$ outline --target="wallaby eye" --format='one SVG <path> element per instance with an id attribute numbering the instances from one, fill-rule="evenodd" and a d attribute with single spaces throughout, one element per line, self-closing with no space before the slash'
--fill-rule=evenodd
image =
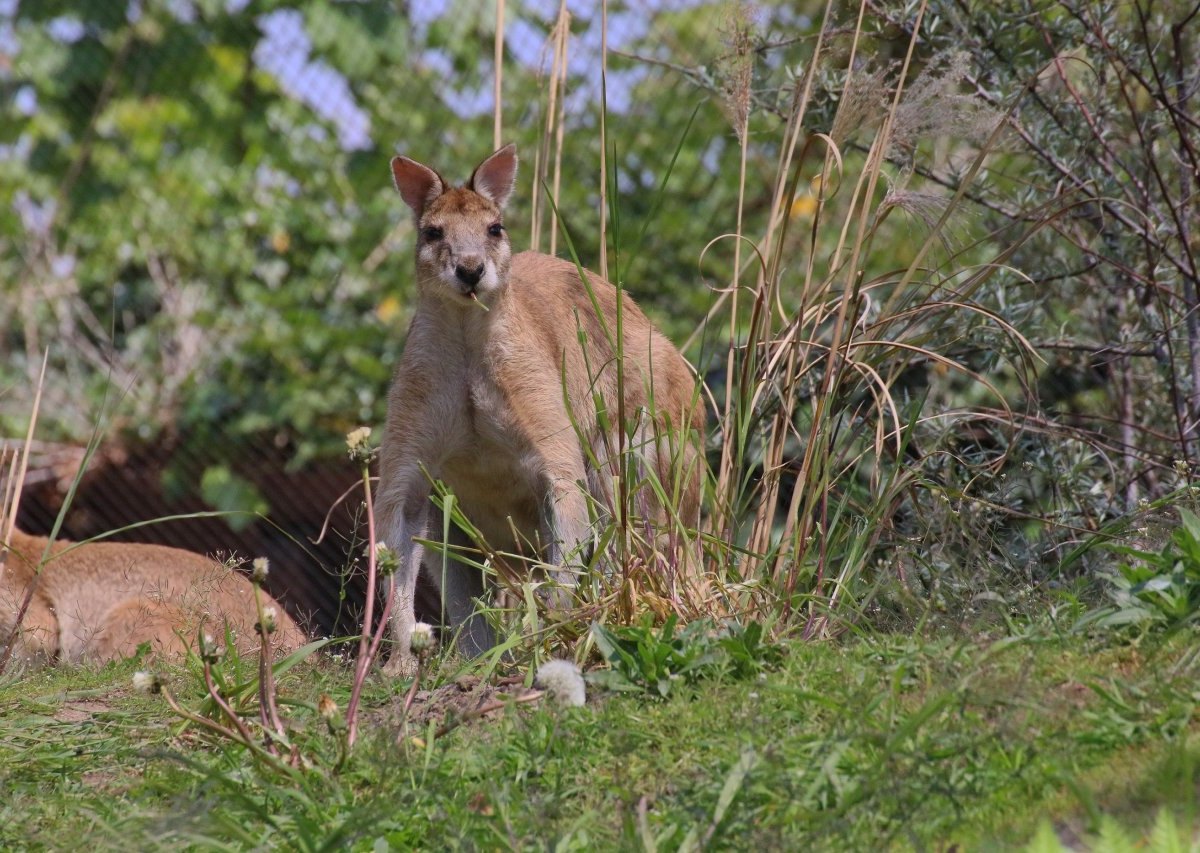
<path id="1" fill-rule="evenodd" d="M 501 237 L 504 231 L 504 226 L 500 223 L 494 223 L 488 227 L 488 233 L 490 237 L 497 238 Z"/>
<path id="2" fill-rule="evenodd" d="M 437 242 L 444 238 L 444 232 L 442 228 L 433 226 L 429 226 L 422 230 L 422 235 L 426 242 Z"/>

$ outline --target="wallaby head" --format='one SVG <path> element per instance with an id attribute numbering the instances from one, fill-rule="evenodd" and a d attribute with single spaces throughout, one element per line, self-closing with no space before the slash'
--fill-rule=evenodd
<path id="1" fill-rule="evenodd" d="M 515 146 L 508 145 L 492 154 L 477 167 L 465 187 L 453 188 L 434 170 L 402 155 L 393 159 L 391 165 L 394 182 L 404 201 L 413 210 L 417 227 L 417 265 L 419 293 L 467 307 L 472 300 L 487 302 L 507 285 L 511 260 L 511 245 L 502 219 L 503 209 L 514 187 L 517 165 Z"/>

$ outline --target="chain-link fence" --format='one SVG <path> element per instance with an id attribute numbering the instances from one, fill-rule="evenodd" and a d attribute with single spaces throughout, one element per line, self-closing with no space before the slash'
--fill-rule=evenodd
<path id="1" fill-rule="evenodd" d="M 409 222 L 389 183 L 387 159 L 402 150 L 461 181 L 494 144 L 496 4 L 488 0 L 406 2 L 307 0 L 0 0 L 0 433 L 20 445 L 44 353 L 50 365 L 18 524 L 32 533 L 47 532 L 83 462 L 89 436 L 100 435 L 61 533 L 79 539 L 165 516 L 194 516 L 119 533 L 119 537 L 272 559 L 280 596 L 316 630 L 331 631 L 359 601 L 342 580 L 354 563 L 358 496 L 339 501 L 357 479 L 341 448 L 344 434 L 359 424 L 382 425 L 389 373 L 402 347 L 411 290 Z M 700 0 L 610 3 L 605 32 L 599 3 L 533 0 L 504 4 L 501 138 L 519 143 L 522 178 L 509 220 L 514 241 L 563 253 L 566 234 L 585 262 L 594 262 L 598 243 L 602 40 L 607 39 L 607 138 L 619 214 L 610 223 L 616 273 L 677 340 L 696 326 L 728 261 L 719 252 L 699 253 L 706 240 L 727 229 L 736 194 L 736 144 L 723 108 L 721 66 L 730 9 Z M 791 7 L 760 13 L 762 31 L 792 38 L 812 30 L 812 22 Z M 788 74 L 787 52 L 774 50 L 762 65 L 770 73 Z M 564 223 L 554 226 L 551 193 Z M 315 542 L 328 513 L 331 530 Z"/>

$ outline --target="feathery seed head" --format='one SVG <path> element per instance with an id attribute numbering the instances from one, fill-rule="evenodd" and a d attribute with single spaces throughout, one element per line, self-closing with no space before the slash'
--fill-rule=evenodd
<path id="1" fill-rule="evenodd" d="M 561 659 L 554 659 L 546 662 L 539 667 L 534 682 L 546 691 L 553 701 L 560 705 L 567 707 L 583 706 L 586 701 L 586 687 L 580 668 L 573 662 Z"/>
<path id="2" fill-rule="evenodd" d="M 410 638 L 410 647 L 412 651 L 420 657 L 424 657 L 434 646 L 434 636 L 432 626 L 426 623 L 418 622 L 413 626 Z"/>
<path id="3" fill-rule="evenodd" d="M 264 633 L 268 634 L 273 633 L 277 630 L 277 617 L 278 613 L 276 608 L 272 606 L 263 607 L 262 616 L 262 621 L 256 627 L 260 634 Z"/>
<path id="4" fill-rule="evenodd" d="M 134 689 L 143 693 L 155 694 L 161 692 L 162 684 L 157 674 L 149 671 L 142 670 L 134 673 L 132 677 L 132 681 Z"/>
<path id="5" fill-rule="evenodd" d="M 369 443 L 371 428 L 366 426 L 362 426 L 353 430 L 346 435 L 346 441 L 349 457 L 354 461 L 364 464 L 368 463 L 374 455 L 374 450 Z"/>

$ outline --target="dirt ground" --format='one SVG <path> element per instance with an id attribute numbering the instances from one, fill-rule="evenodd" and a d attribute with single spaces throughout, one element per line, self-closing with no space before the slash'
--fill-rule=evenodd
<path id="1" fill-rule="evenodd" d="M 406 696 L 401 696 L 388 706 L 376 710 L 365 715 L 365 724 L 371 726 L 378 725 L 398 729 L 406 724 L 410 733 L 416 735 L 428 728 L 431 722 L 438 726 L 440 733 L 468 724 L 484 721 L 501 713 L 506 707 L 523 704 L 536 704 L 546 700 L 542 691 L 525 687 L 521 677 L 506 678 L 486 683 L 473 676 L 465 676 L 432 690 L 418 690 L 412 699 L 411 705 L 405 713 Z"/>

